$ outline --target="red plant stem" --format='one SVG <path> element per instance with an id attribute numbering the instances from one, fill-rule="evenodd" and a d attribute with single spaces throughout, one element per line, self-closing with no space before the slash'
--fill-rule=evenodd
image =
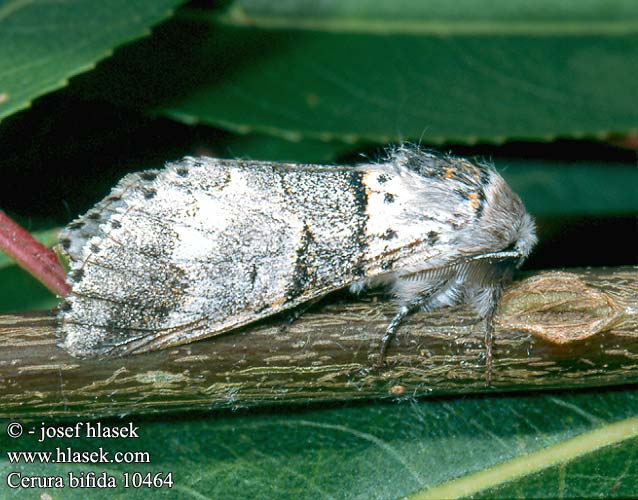
<path id="1" fill-rule="evenodd" d="M 9 255 L 20 266 L 41 282 L 45 287 L 58 296 L 64 297 L 69 294 L 70 288 L 66 281 L 66 274 L 54 252 L 35 240 L 31 234 L 20 226 L 0 210 L 0 249 Z"/>

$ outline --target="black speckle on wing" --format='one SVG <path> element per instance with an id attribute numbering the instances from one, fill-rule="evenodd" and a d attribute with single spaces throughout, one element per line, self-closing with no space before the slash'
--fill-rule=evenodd
<path id="1" fill-rule="evenodd" d="M 257 267 L 254 263 L 250 271 L 249 278 L 252 286 L 254 287 L 254 283 L 255 284 L 258 272 L 257 271 Z"/>
<path id="2" fill-rule="evenodd" d="M 146 188 L 144 191 L 144 197 L 146 200 L 150 200 L 154 198 L 155 197 L 157 193 L 155 189 L 150 188 Z"/>
<path id="3" fill-rule="evenodd" d="M 157 177 L 158 173 L 157 171 L 145 171 L 140 174 L 141 179 L 147 181 L 153 181 Z"/>
<path id="4" fill-rule="evenodd" d="M 395 239 L 398 235 L 396 231 L 390 228 L 380 235 L 380 238 L 384 240 L 390 240 Z"/>
<path id="5" fill-rule="evenodd" d="M 312 278 L 312 274 L 309 269 L 308 264 L 309 250 L 314 241 L 314 238 L 307 225 L 304 225 L 299 245 L 296 251 L 296 259 L 292 277 L 286 295 L 287 302 L 298 297 L 308 290 L 311 285 Z"/>
<path id="6" fill-rule="evenodd" d="M 76 270 L 71 272 L 69 276 L 70 276 L 71 281 L 76 282 L 77 282 L 81 281 L 84 276 L 84 270 L 82 269 L 78 269 Z"/>
<path id="7" fill-rule="evenodd" d="M 365 258 L 368 246 L 366 231 L 368 220 L 367 212 L 368 196 L 364 182 L 364 172 L 353 170 L 349 172 L 349 185 L 355 201 L 355 213 L 353 219 L 353 224 L 355 224 L 354 233 L 355 237 L 357 258 L 353 270 L 353 276 L 358 277 L 365 276 Z"/>

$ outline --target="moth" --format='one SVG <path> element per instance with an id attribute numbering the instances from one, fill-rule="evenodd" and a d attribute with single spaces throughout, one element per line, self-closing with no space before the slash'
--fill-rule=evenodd
<path id="1" fill-rule="evenodd" d="M 487 356 L 491 360 L 491 323 L 505 282 L 529 254 L 536 241 L 534 223 L 521 201 L 492 166 L 450 156 L 440 156 L 408 144 L 390 149 L 385 159 L 353 166 L 330 166 L 187 157 L 160 170 L 150 170 L 126 175 L 105 199 L 61 231 L 60 246 L 71 264 L 68 280 L 72 290 L 59 309 L 59 332 L 68 351 L 78 357 L 112 356 L 150 351 L 218 335 L 314 300 L 336 290 L 349 287 L 354 293 L 383 284 L 389 287 L 396 298 L 398 309 L 384 336 L 380 356 L 381 364 L 389 342 L 406 315 L 418 309 L 428 310 L 468 301 L 486 321 Z"/>

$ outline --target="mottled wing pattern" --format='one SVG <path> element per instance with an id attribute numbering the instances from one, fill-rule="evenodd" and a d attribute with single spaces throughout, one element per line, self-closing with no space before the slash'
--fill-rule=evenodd
<path id="1" fill-rule="evenodd" d="M 126 176 L 105 199 L 61 234 L 61 245 L 71 260 L 70 282 L 73 290 L 60 309 L 61 330 L 66 348 L 75 355 L 90 356 L 141 352 L 215 335 L 291 307 L 344 286 L 363 273 L 362 262 L 365 228 L 365 194 L 361 189 L 361 174 L 348 168 L 323 168 L 203 159 L 186 159 L 159 171 L 147 171 Z"/>

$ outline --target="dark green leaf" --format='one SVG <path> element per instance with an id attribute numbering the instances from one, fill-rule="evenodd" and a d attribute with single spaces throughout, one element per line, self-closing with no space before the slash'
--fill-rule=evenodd
<path id="1" fill-rule="evenodd" d="M 39 282 L 25 271 L 16 265 L 0 268 L 0 306 L 0 314 L 10 312 L 14 312 L 28 310 L 44 310 L 53 308 L 59 303 L 59 299 L 57 298 Z"/>
<path id="2" fill-rule="evenodd" d="M 603 6 L 602 2 L 570 3 L 558 19 L 548 19 L 543 11 L 546 1 L 516 12 L 507 2 L 481 2 L 471 10 L 492 12 L 473 24 L 469 17 L 462 29 L 448 26 L 455 12 L 443 10 L 431 19 L 422 2 L 401 2 L 394 16 L 370 13 L 355 0 L 347 0 L 324 8 L 304 10 L 312 23 L 319 14 L 325 23 L 333 23 L 346 11 L 348 23 L 356 22 L 365 28 L 320 30 L 296 29 L 304 26 L 302 11 L 277 8 L 278 2 L 263 3 L 257 22 L 270 7 L 282 29 L 246 28 L 214 24 L 210 11 L 187 11 L 157 32 L 154 37 L 121 52 L 76 90 L 86 96 L 98 96 L 117 102 L 148 108 L 189 124 L 205 123 L 244 133 L 256 131 L 296 140 L 305 137 L 351 142 L 369 140 L 382 143 L 408 138 L 432 144 L 447 142 L 499 142 L 515 139 L 551 140 L 557 137 L 604 137 L 637 129 L 638 108 L 632 105 L 638 72 L 638 10 L 635 3 L 619 2 L 617 8 Z M 418 28 L 397 30 L 397 15 Z M 364 27 L 372 15 L 375 25 Z"/>
<path id="3" fill-rule="evenodd" d="M 221 414 L 178 420 L 138 421 L 140 439 L 55 439 L 37 444 L 40 422 L 22 422 L 26 429 L 37 432 L 11 441 L 3 432 L 0 439 L 2 450 L 61 450 L 92 451 L 102 447 L 108 451 L 149 451 L 151 462 L 131 464 L 8 464 L 6 453 L 0 459 L 0 470 L 4 478 L 10 470 L 27 474 L 67 476 L 68 472 L 107 472 L 121 483 L 122 471 L 174 472 L 174 489 L 156 491 L 165 498 L 396 498 L 417 494 L 416 498 L 469 496 L 481 493 L 488 497 L 501 496 L 549 497 L 615 496 L 632 497 L 637 495 L 635 448 L 638 426 L 636 416 L 637 394 L 636 390 L 439 400 L 318 410 L 274 411 L 241 416 Z M 91 490 L 91 498 L 146 498 L 149 490 L 120 489 L 116 490 Z M 86 491 L 65 489 L 64 498 L 86 498 Z M 126 425 L 126 419 L 111 421 L 110 425 Z"/>
<path id="4" fill-rule="evenodd" d="M 326 141 L 307 139 L 299 141 L 291 141 L 267 135 L 257 134 L 248 134 L 246 135 L 233 135 L 227 138 L 220 146 L 219 156 L 231 158 L 246 158 L 255 160 L 306 163 L 332 164 L 340 155 L 355 147 L 336 141 Z"/>
<path id="5" fill-rule="evenodd" d="M 499 159 L 495 164 L 516 193 L 521 196 L 528 210 L 537 217 L 548 216 L 565 216 L 638 214 L 638 197 L 635 189 L 627 189 L 628 186 L 638 186 L 638 169 L 632 165 L 609 162 L 598 162 L 536 161 L 521 159 Z"/>
<path id="6" fill-rule="evenodd" d="M 0 4 L 0 103 L 0 119 L 28 106 L 36 97 L 63 86 L 71 76 L 92 68 L 97 61 L 111 54 L 114 48 L 126 42 L 149 33 L 149 27 L 171 14 L 171 9 L 180 4 L 183 0 L 103 0 L 92 2 L 84 0 L 42 1 L 2 0 Z"/>
<path id="7" fill-rule="evenodd" d="M 533 2 L 518 0 L 490 2 L 471 0 L 458 0 L 453 2 L 435 1 L 396 0 L 392 2 L 379 2 L 375 0 L 324 0 L 320 2 L 309 0 L 281 0 L 277 2 L 266 0 L 234 0 L 226 11 L 219 17 L 224 23 L 241 26 L 272 28 L 305 29 L 339 32 L 396 33 L 455 35 L 484 33 L 489 34 L 536 34 L 545 36 L 551 34 L 562 35 L 572 33 L 610 35 L 637 32 L 638 5 L 630 0 L 592 0 L 577 2 L 570 0 L 540 0 Z"/>
<path id="8" fill-rule="evenodd" d="M 7 255 L 0 251 L 0 295 L 0 313 L 13 312 L 24 310 L 34 310 L 49 309 L 57 305 L 59 300 L 39 282 L 25 271 L 16 265 Z M 45 245 L 51 247 L 57 240 L 59 228 L 34 232 L 33 237 Z"/>

